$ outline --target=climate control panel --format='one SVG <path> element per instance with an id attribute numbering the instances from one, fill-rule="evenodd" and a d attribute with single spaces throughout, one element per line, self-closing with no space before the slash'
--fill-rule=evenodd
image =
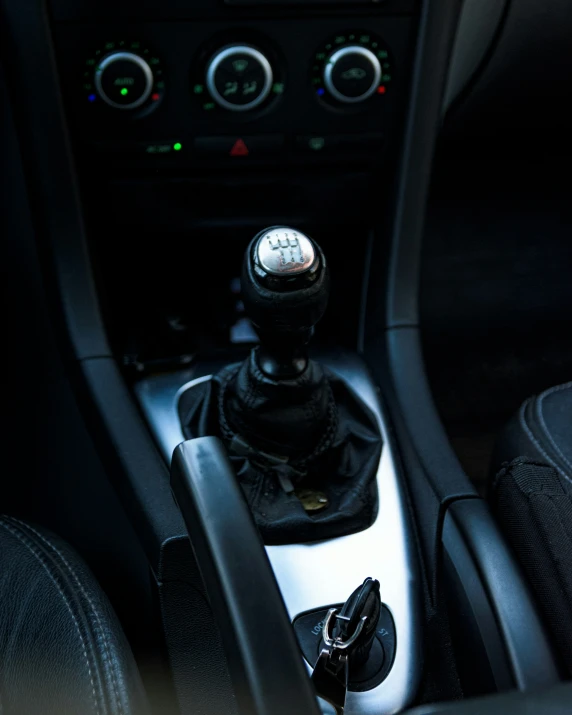
<path id="1" fill-rule="evenodd" d="M 379 18 L 363 16 L 357 24 L 338 18 L 310 18 L 303 22 L 287 19 L 239 21 L 223 27 L 215 23 L 142 23 L 130 28 L 105 27 L 90 26 L 78 40 L 78 27 L 61 25 L 57 29 L 57 48 L 73 137 L 80 140 L 82 150 L 100 155 L 108 168 L 115 163 L 157 166 L 199 166 L 226 161 L 237 166 L 255 163 L 341 161 L 377 162 L 406 104 L 408 66 L 413 39 L 413 26 L 409 17 Z"/>

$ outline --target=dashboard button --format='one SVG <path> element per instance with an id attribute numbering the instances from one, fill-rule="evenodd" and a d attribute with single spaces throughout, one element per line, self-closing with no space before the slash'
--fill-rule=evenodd
<path id="1" fill-rule="evenodd" d="M 298 149 L 309 154 L 331 154 L 336 151 L 341 152 L 345 152 L 349 150 L 362 151 L 368 151 L 373 150 L 382 143 L 383 137 L 382 133 L 358 133 L 360 134 L 323 135 L 304 135 L 296 137 L 296 145 Z"/>
<path id="2" fill-rule="evenodd" d="M 327 136 L 319 135 L 308 135 L 306 136 L 296 136 L 296 142 L 297 148 L 308 153 L 313 153 L 317 154 L 329 152 L 335 145 L 335 138 L 331 135 Z"/>
<path id="3" fill-rule="evenodd" d="M 277 153 L 283 149 L 285 140 L 284 135 L 277 135 L 234 136 L 197 137 L 194 142 L 194 147 L 196 155 L 224 158 L 228 157 L 237 160 L 251 156 L 255 158 Z"/>

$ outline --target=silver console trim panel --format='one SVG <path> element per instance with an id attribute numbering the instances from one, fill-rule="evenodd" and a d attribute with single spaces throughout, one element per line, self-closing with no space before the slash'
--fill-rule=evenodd
<path id="1" fill-rule="evenodd" d="M 363 693 L 349 692 L 346 704 L 346 715 L 387 715 L 401 711 L 410 703 L 417 689 L 421 669 L 419 607 L 414 551 L 404 499 L 385 430 L 382 411 L 376 388 L 363 362 L 356 355 L 321 361 L 344 380 L 372 411 L 377 419 L 384 441 L 377 477 L 379 508 L 375 522 L 368 529 L 353 535 L 318 542 L 265 547 L 291 619 L 306 611 L 326 607 L 343 601 L 368 575 L 380 580 L 382 601 L 387 605 L 394 619 L 397 637 L 397 647 L 393 666 L 387 677 L 378 687 Z M 197 376 L 192 369 L 146 378 L 136 385 L 136 394 L 166 460 L 169 464 L 173 450 L 184 439 L 178 415 L 178 402 L 182 393 L 200 383 L 209 380 L 211 376 Z"/>

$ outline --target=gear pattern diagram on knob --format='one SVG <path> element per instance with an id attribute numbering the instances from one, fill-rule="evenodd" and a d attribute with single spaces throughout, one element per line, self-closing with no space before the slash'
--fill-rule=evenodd
<path id="1" fill-rule="evenodd" d="M 262 269 L 274 275 L 290 275 L 299 274 L 310 269 L 315 261 L 315 250 L 310 240 L 304 234 L 286 229 L 279 229 L 271 232 L 261 238 L 257 248 L 257 259 Z"/>

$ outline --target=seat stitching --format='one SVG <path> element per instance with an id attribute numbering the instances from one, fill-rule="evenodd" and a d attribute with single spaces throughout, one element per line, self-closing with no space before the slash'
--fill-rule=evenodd
<path id="1" fill-rule="evenodd" d="M 523 403 L 519 411 L 519 422 L 532 442 L 553 467 L 569 482 L 572 483 L 572 479 L 564 473 L 564 471 L 554 461 L 543 448 L 533 434 L 525 420 L 524 414 L 526 406 L 531 402 L 531 398 Z"/>
<path id="2" fill-rule="evenodd" d="M 75 571 L 62 552 L 52 542 L 30 525 L 10 516 L 10 521 L 15 521 L 31 531 L 46 544 L 52 548 L 58 554 L 69 571 L 80 590 L 87 600 L 97 621 L 102 638 L 106 657 L 110 665 L 112 686 L 113 692 L 120 715 L 124 713 L 123 706 L 118 695 L 115 671 L 107 637 L 98 612 L 93 602 Z"/>
<path id="3" fill-rule="evenodd" d="M 542 405 L 545 397 L 560 391 L 563 391 L 568 389 L 572 389 L 572 382 L 571 382 L 554 387 L 542 393 L 538 399 L 538 412 L 541 424 L 550 442 L 558 454 L 569 468 L 572 469 L 572 462 L 567 458 L 551 435 L 546 424 L 543 413 Z"/>
<path id="4" fill-rule="evenodd" d="M 0 526 L 4 527 L 11 534 L 33 555 L 42 566 L 55 586 L 68 610 L 74 624 L 80 640 L 92 687 L 93 705 L 95 710 L 99 715 L 101 712 L 97 699 L 96 691 L 93 676 L 88 657 L 85 641 L 81 633 L 78 622 L 71 608 L 71 606 L 63 591 L 49 567 L 45 562 L 40 553 L 23 538 L 23 535 L 19 534 L 15 528 L 11 528 L 4 520 L 0 519 Z"/>

